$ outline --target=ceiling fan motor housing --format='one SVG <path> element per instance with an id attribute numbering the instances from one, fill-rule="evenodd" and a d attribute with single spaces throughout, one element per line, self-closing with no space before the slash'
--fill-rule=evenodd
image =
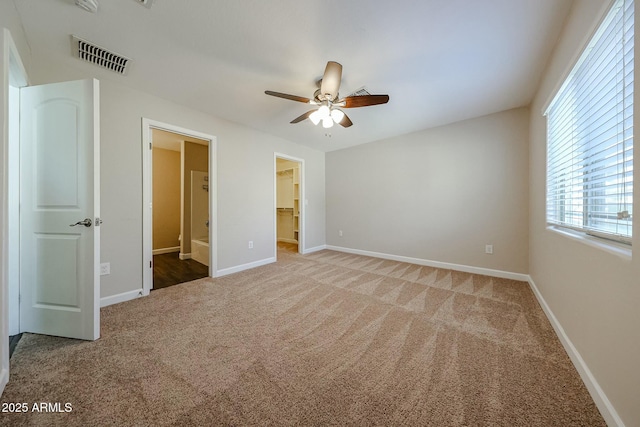
<path id="1" fill-rule="evenodd" d="M 304 103 L 319 106 L 317 110 L 308 111 L 290 122 L 297 123 L 309 118 L 316 126 L 321 120 L 324 128 L 332 127 L 334 123 L 339 124 L 344 127 L 349 127 L 353 124 L 343 111 L 335 107 L 350 108 L 362 107 L 387 103 L 389 99 L 389 95 L 371 95 L 363 89 L 361 89 L 363 93 L 356 93 L 339 100 L 339 88 L 341 83 L 342 69 L 342 65 L 333 61 L 329 61 L 327 65 L 322 79 L 318 82 L 320 87 L 314 92 L 313 99 L 266 90 L 265 94 Z"/>
<path id="2" fill-rule="evenodd" d="M 333 99 L 330 99 L 331 94 L 322 94 L 320 89 L 317 89 L 314 93 L 314 99 L 316 102 L 321 103 L 324 101 L 329 101 L 334 102 L 338 99 L 339 95 L 337 92 L 336 95 Z"/>

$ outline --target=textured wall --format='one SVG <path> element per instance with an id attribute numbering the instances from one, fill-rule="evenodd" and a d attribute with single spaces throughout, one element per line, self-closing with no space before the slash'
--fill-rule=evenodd
<path id="1" fill-rule="evenodd" d="M 521 108 L 351 148 L 327 153 L 327 243 L 336 246 L 518 273 L 527 273 L 528 251 L 527 241 L 528 205 L 528 109 Z M 485 244 L 493 244 L 494 255 L 485 254 Z M 339 238 L 338 230 L 343 230 L 343 236 Z"/>

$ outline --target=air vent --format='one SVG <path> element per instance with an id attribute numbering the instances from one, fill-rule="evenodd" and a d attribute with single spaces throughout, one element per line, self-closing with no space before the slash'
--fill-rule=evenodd
<path id="1" fill-rule="evenodd" d="M 358 89 L 347 96 L 365 96 L 372 95 L 365 89 L 367 88 L 363 87 L 359 89 Z"/>
<path id="2" fill-rule="evenodd" d="M 102 67 L 123 75 L 127 74 L 131 60 L 121 55 L 109 51 L 103 48 L 72 35 L 72 52 L 75 57 Z"/>

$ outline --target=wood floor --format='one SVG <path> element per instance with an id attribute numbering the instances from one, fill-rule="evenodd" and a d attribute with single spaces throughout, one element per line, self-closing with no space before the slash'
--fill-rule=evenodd
<path id="1" fill-rule="evenodd" d="M 168 253 L 169 254 L 153 255 L 153 289 L 158 289 L 206 277 L 208 276 L 208 267 L 192 259 L 180 260 L 178 252 Z"/>
<path id="2" fill-rule="evenodd" d="M 194 280 L 206 277 L 208 276 L 208 267 L 192 259 L 184 260 L 180 260 L 178 252 L 165 254 L 153 255 L 153 262 L 154 267 L 153 278 L 153 289 L 159 289 Z M 294 254 L 298 252 L 298 244 L 279 242 L 277 244 L 279 255 Z"/>

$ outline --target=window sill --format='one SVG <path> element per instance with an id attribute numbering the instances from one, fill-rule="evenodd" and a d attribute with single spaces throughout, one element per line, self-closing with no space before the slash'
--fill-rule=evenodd
<path id="1" fill-rule="evenodd" d="M 586 233 L 551 225 L 547 225 L 547 229 L 553 232 L 567 237 L 573 240 L 617 256 L 625 260 L 632 260 L 632 250 L 631 246 L 586 234 Z"/>

